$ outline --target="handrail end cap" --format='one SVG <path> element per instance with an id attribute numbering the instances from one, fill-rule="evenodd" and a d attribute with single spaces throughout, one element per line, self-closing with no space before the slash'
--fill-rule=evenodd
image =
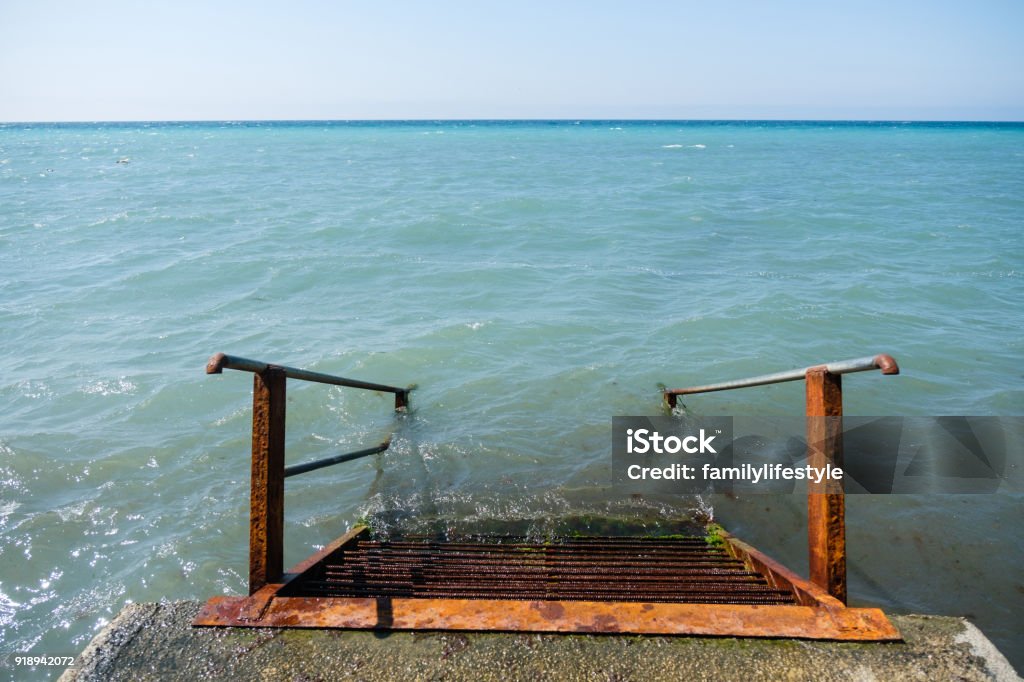
<path id="1" fill-rule="evenodd" d="M 206 366 L 206 374 L 222 374 L 227 357 L 225 353 L 219 352 L 212 356 L 209 360 Z"/>
<path id="2" fill-rule="evenodd" d="M 878 354 L 874 359 L 876 366 L 880 369 L 882 374 L 887 375 L 897 375 L 900 373 L 900 369 L 895 359 L 891 355 L 885 354 Z"/>

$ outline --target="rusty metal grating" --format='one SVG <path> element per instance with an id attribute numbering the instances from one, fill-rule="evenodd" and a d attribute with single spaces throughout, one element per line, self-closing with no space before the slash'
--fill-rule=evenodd
<path id="1" fill-rule="evenodd" d="M 786 637 L 856 641 L 894 641 L 901 637 L 879 609 L 848 608 L 821 588 L 801 578 L 749 545 L 720 530 L 710 544 L 704 537 L 674 538 L 563 538 L 542 544 L 523 537 L 500 536 L 444 541 L 428 538 L 374 539 L 366 527 L 358 526 L 294 567 L 279 583 L 266 584 L 247 597 L 212 597 L 193 621 L 196 626 L 343 628 L 386 630 L 433 630 L 630 633 Z"/>
<path id="2" fill-rule="evenodd" d="M 528 542 L 523 539 L 443 542 L 411 539 L 384 542 L 359 538 L 342 546 L 283 587 L 277 594 L 287 597 L 328 597 L 371 598 L 384 597 L 633 602 L 772 605 L 797 603 L 793 591 L 771 586 L 762 574 L 749 570 L 742 561 L 729 555 L 723 547 L 710 545 L 704 538 L 626 538 L 596 537 L 566 539 L 551 543 Z"/>

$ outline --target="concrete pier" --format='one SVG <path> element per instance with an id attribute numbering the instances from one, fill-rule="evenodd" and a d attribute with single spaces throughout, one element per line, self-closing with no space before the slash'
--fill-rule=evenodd
<path id="1" fill-rule="evenodd" d="M 902 643 L 842 643 L 798 640 L 594 635 L 554 635 L 444 632 L 386 632 L 280 629 L 195 628 L 190 624 L 200 608 L 199 601 L 128 605 L 82 652 L 78 665 L 59 678 L 64 682 L 139 680 L 459 680 L 509 682 L 516 680 L 743 680 L 1020 680 L 1005 658 L 977 628 L 962 618 L 911 615 L 890 617 L 905 639 Z"/>

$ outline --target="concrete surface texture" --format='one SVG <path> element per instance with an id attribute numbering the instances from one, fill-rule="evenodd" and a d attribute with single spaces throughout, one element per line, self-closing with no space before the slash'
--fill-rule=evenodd
<path id="1" fill-rule="evenodd" d="M 190 623 L 201 605 L 196 601 L 130 605 L 83 651 L 77 668 L 64 672 L 61 682 L 140 680 L 458 680 L 510 682 L 514 680 L 604 681 L 651 680 L 775 680 L 1020 680 L 1000 652 L 973 625 L 960 618 L 910 615 L 890 617 L 906 639 L 903 643 L 863 644 L 808 641 L 723 638 L 436 632 L 385 632 L 291 629 L 193 628 Z"/>

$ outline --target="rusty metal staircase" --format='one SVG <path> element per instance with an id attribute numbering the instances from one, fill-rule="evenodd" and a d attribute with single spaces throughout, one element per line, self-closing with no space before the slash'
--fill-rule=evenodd
<path id="1" fill-rule="evenodd" d="M 837 554 L 836 495 L 809 490 L 810 523 L 824 526 L 810 531 L 812 577 L 815 573 L 815 537 L 829 540 L 817 563 L 821 580 L 807 581 L 720 528 L 710 525 L 706 535 L 654 537 L 559 537 L 543 543 L 505 534 L 441 539 L 419 536 L 375 539 L 366 526 L 357 526 L 287 572 L 282 571 L 284 478 L 386 449 L 388 444 L 289 468 L 284 467 L 284 408 L 287 377 L 394 393 L 396 410 L 405 410 L 410 389 L 352 380 L 218 354 L 206 366 L 210 374 L 229 368 L 254 372 L 253 446 L 250 533 L 250 596 L 211 598 L 193 623 L 208 626 L 632 633 L 715 635 L 871 641 L 897 641 L 901 636 L 880 610 L 845 606 L 845 541 Z M 821 379 L 836 389 L 839 373 L 830 378 L 828 364 L 806 370 L 809 414 L 835 415 L 836 390 L 820 399 L 830 404 L 813 408 Z M 879 367 L 894 374 L 895 363 L 885 355 L 831 366 L 843 372 Z M 842 457 L 834 441 L 819 455 Z M 698 389 L 666 391 L 668 401 Z M 814 511 L 827 499 L 831 516 Z M 788 374 L 767 377 L 778 381 L 793 380 Z M 716 385 L 698 390 L 723 390 Z"/>

